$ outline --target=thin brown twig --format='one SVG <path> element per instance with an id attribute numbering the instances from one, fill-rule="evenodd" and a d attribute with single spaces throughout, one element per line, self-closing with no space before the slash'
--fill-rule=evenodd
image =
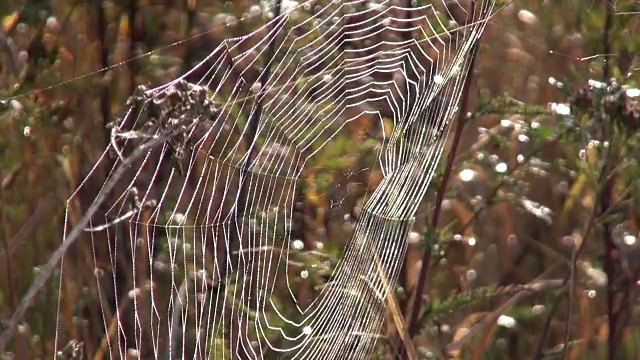
<path id="1" fill-rule="evenodd" d="M 469 103 L 471 85 L 478 47 L 476 43 L 472 51 L 464 84 L 460 108 L 455 129 L 452 146 L 438 191 L 433 214 L 431 221 L 431 227 L 436 229 L 439 220 L 442 204 L 454 164 L 458 148 L 461 142 L 463 131 L 468 119 L 467 115 Z M 422 298 L 429 274 L 430 264 L 432 253 L 431 245 L 426 247 L 422 259 L 422 265 L 415 290 L 412 295 L 413 297 L 413 304 L 409 308 L 410 314 L 408 322 L 408 331 L 410 336 L 413 336 L 417 331 L 418 322 L 423 303 Z M 475 1 L 471 1 L 470 18 L 474 19 L 475 15 L 476 5 Z M 405 348 L 403 352 L 403 358 L 406 359 L 407 349 Z"/>
<path id="2" fill-rule="evenodd" d="M 374 258 L 376 263 L 378 274 L 379 275 L 383 286 L 387 294 L 386 298 L 389 311 L 399 336 L 407 353 L 409 359 L 417 359 L 417 353 L 414 345 L 411 341 L 411 338 L 407 330 L 406 324 L 399 305 L 393 293 L 393 289 L 391 287 L 385 274 L 377 254 L 374 254 Z"/>
<path id="3" fill-rule="evenodd" d="M 571 267 L 576 268 L 576 263 L 586 243 L 586 239 L 588 238 L 595 227 L 598 216 L 596 207 L 594 208 L 581 238 L 582 240 L 577 249 L 572 252 L 572 262 Z M 535 354 L 533 358 L 537 359 L 541 358 L 544 352 L 544 347 L 546 343 L 547 336 L 550 329 L 551 321 L 557 307 L 561 298 L 559 297 L 548 316 L 538 341 Z M 601 183 L 606 176 L 606 164 L 601 171 L 598 178 L 598 183 Z M 565 284 L 571 280 L 572 280 L 572 273 L 568 272 L 564 279 Z M 610 209 L 606 209 L 600 216 L 607 212 Z M 565 346 L 568 340 L 565 335 Z M 566 347 L 563 350 L 563 357 Z"/>
<path id="4" fill-rule="evenodd" d="M 567 318 L 565 326 L 564 346 L 562 355 L 562 359 L 565 359 L 566 353 L 571 336 L 571 331 L 572 315 L 575 292 L 575 283 L 576 275 L 575 271 L 577 263 L 577 251 L 575 247 L 576 246 L 572 246 L 572 259 L 569 273 L 568 278 L 570 283 L 569 290 L 569 295 L 567 309 Z"/>
<path id="5" fill-rule="evenodd" d="M 138 7 L 137 0 L 129 0 L 127 11 L 129 26 L 130 35 L 129 39 L 128 54 L 128 58 L 135 58 L 136 46 L 138 41 L 137 24 L 137 19 Z M 127 65 L 129 71 L 128 78 L 128 91 L 130 95 L 136 91 L 136 79 L 138 71 L 138 65 L 137 61 L 129 61 Z"/>
<path id="6" fill-rule="evenodd" d="M 103 69 L 107 69 L 109 65 L 109 53 L 107 41 L 107 17 L 103 2 L 96 2 L 98 15 L 98 39 L 100 46 L 100 67 Z M 100 110 L 102 117 L 103 125 L 106 126 L 111 121 L 110 100 L 110 93 L 109 84 L 106 83 L 102 86 L 100 98 Z M 109 136 L 105 131 L 105 136 L 104 138 L 105 144 L 109 142 Z M 106 70 L 101 71 L 103 78 L 107 74 Z"/>
<path id="7" fill-rule="evenodd" d="M 613 19 L 615 11 L 615 5 L 613 0 L 605 0 L 605 20 L 604 27 L 602 35 L 603 47 L 603 53 L 608 55 L 612 54 L 611 47 L 611 43 L 610 34 L 613 24 Z M 606 57 L 603 62 L 603 81 L 608 81 L 610 74 L 610 66 L 609 61 Z"/>
<path id="8" fill-rule="evenodd" d="M 120 324 L 120 320 L 118 314 L 123 313 L 128 306 L 132 299 L 126 294 L 120 303 L 117 312 L 113 314 L 106 332 L 100 342 L 100 345 L 93 358 L 95 360 L 100 360 L 104 359 L 105 353 L 116 333 L 118 329 Z"/>
<path id="9" fill-rule="evenodd" d="M 178 128 L 161 135 L 141 145 L 127 158 L 120 165 L 106 182 L 104 186 L 92 204 L 87 210 L 84 215 L 67 235 L 65 240 L 51 255 L 47 263 L 40 268 L 39 276 L 37 276 L 8 321 L 6 326 L 0 335 L 0 353 L 4 352 L 19 323 L 23 318 L 26 312 L 32 305 L 37 295 L 45 285 L 52 274 L 54 269 L 70 248 L 80 237 L 85 231 L 85 227 L 94 215 L 107 199 L 108 196 L 129 169 L 132 164 L 146 154 L 155 147 L 164 143 L 170 138 L 178 133 L 190 131 L 195 123 L 185 128 Z"/>

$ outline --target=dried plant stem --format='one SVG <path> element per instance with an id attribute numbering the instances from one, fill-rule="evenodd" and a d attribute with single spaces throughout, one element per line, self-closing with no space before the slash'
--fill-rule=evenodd
<path id="1" fill-rule="evenodd" d="M 387 296 L 386 297 L 388 309 L 405 350 L 408 355 L 409 359 L 417 359 L 417 353 L 414 345 L 407 331 L 406 324 L 399 305 L 393 293 L 393 288 L 390 286 L 379 258 L 375 253 L 374 258 L 376 263 L 378 274 L 379 275 Z"/>
<path id="2" fill-rule="evenodd" d="M 187 0 L 185 4 L 186 22 L 184 37 L 189 39 L 192 35 L 192 32 L 194 28 L 196 18 L 197 0 Z M 185 53 L 182 60 L 183 65 L 182 73 L 186 74 L 191 70 L 192 66 L 192 62 L 195 55 L 194 46 L 187 46 Z"/>
<path id="3" fill-rule="evenodd" d="M 238 195 L 237 212 L 237 217 L 244 216 L 246 209 L 248 190 L 249 183 L 246 178 L 249 171 L 250 164 L 254 157 L 255 149 L 257 142 L 256 136 L 259 122 L 261 118 L 264 100 L 266 84 L 270 77 L 271 68 L 274 59 L 277 46 L 277 35 L 276 28 L 277 24 L 275 24 L 272 30 L 273 36 L 266 52 L 265 61 L 265 66 L 259 77 L 260 89 L 255 101 L 255 107 L 250 118 L 248 119 L 246 135 L 244 140 L 246 144 L 248 154 L 247 159 L 241 170 L 240 180 L 242 185 Z M 277 0 L 273 12 L 273 19 L 279 18 L 281 11 L 281 0 Z"/>
<path id="4" fill-rule="evenodd" d="M 107 331 L 104 335 L 100 343 L 98 351 L 95 354 L 93 358 L 95 360 L 100 360 L 105 358 L 105 353 L 110 346 L 119 328 L 120 320 L 118 314 L 122 314 L 130 304 L 131 299 L 128 295 L 123 297 L 123 298 L 116 313 L 112 315 Z"/>
<path id="5" fill-rule="evenodd" d="M 106 75 L 109 65 L 108 61 L 109 57 L 109 50 L 107 42 L 107 20 L 103 2 L 96 2 L 98 15 L 97 23 L 98 38 L 100 46 L 100 68 L 103 69 L 102 74 L 104 76 Z M 101 90 L 100 101 L 100 108 L 103 124 L 105 127 L 111 120 L 109 84 L 104 84 Z M 105 144 L 109 143 L 109 136 L 108 132 L 105 132 Z"/>
<path id="6" fill-rule="evenodd" d="M 172 312 L 170 336 L 167 346 L 167 354 L 169 355 L 169 359 L 179 358 L 180 350 L 184 351 L 184 349 L 179 349 L 178 340 L 184 343 L 181 338 L 182 332 L 182 319 L 187 305 L 188 279 L 185 279 L 179 289 L 177 298 L 173 300 L 172 308 Z"/>
<path id="7" fill-rule="evenodd" d="M 558 293 L 552 304 L 548 315 L 543 326 L 541 334 L 537 342 L 536 350 L 532 359 L 537 360 L 543 358 L 545 347 L 552 321 L 554 317 L 555 313 L 562 298 L 562 294 Z"/>
<path id="8" fill-rule="evenodd" d="M 408 327 L 409 335 L 412 336 L 416 334 L 418 330 L 417 327 L 422 307 L 422 295 L 425 290 L 427 280 L 429 276 L 430 264 L 432 253 L 432 246 L 427 246 L 422 257 L 420 273 L 415 290 L 412 295 L 413 302 L 409 308 L 410 314 L 408 321 Z M 437 197 L 433 214 L 430 224 L 431 228 L 436 228 L 438 223 L 442 204 L 456 155 L 457 149 L 460 143 L 466 119 L 461 121 L 459 117 L 456 127 L 454 135 L 452 148 L 450 152 L 441 182 L 437 192 Z M 461 106 L 461 114 L 466 112 L 466 106 Z M 406 348 L 403 354 L 403 359 L 407 359 L 406 354 Z"/>
<path id="9" fill-rule="evenodd" d="M 468 70 L 463 89 L 461 103 L 454 134 L 452 146 L 438 191 L 433 214 L 430 224 L 432 228 L 436 228 L 438 224 L 441 212 L 442 205 L 455 160 L 458 148 L 461 142 L 463 131 L 468 119 L 468 111 L 471 85 L 473 72 L 475 64 L 477 49 L 477 44 L 472 51 Z M 408 309 L 410 313 L 408 320 L 408 331 L 410 336 L 416 335 L 418 323 L 422 307 L 422 295 L 424 292 L 429 274 L 430 264 L 432 253 L 431 246 L 427 246 L 422 257 L 422 265 L 416 287 L 413 293 L 413 303 Z M 470 16 L 473 20 L 475 9 L 475 1 L 472 1 L 470 12 Z M 405 348 L 403 352 L 403 359 L 407 358 L 407 349 Z"/>
<path id="10" fill-rule="evenodd" d="M 562 356 L 563 360 L 565 358 L 568 347 L 571 337 L 571 331 L 572 315 L 575 292 L 575 273 L 577 262 L 577 251 L 575 245 L 572 248 L 572 257 L 569 275 L 568 275 L 567 279 L 569 279 L 569 295 L 567 309 L 567 318 L 565 326 L 565 330 L 564 345 Z"/>
<path id="11" fill-rule="evenodd" d="M 275 28 L 279 25 L 275 22 L 270 33 L 273 36 L 266 51 L 265 58 L 264 68 L 259 77 L 260 88 L 255 99 L 255 105 L 247 122 L 246 129 L 243 141 L 246 145 L 247 154 L 245 163 L 241 166 L 239 180 L 240 186 L 234 211 L 233 221 L 231 223 L 232 229 L 235 239 L 238 243 L 242 243 L 242 229 L 241 218 L 246 216 L 247 205 L 249 201 L 248 197 L 250 190 L 250 179 L 246 179 L 249 176 L 251 163 L 255 156 L 257 144 L 257 136 L 258 124 L 261 119 L 265 94 L 266 94 L 266 84 L 270 77 L 271 67 L 274 61 L 278 34 Z M 230 343 L 236 344 L 235 347 L 242 342 L 242 339 L 249 339 L 248 334 L 241 333 L 247 328 L 241 326 L 236 330 L 231 331 Z M 275 6 L 273 12 L 273 19 L 279 18 L 281 11 L 282 0 L 275 0 Z"/>
<path id="12" fill-rule="evenodd" d="M 589 236 L 596 226 L 596 220 L 607 215 L 612 207 L 610 204 L 607 208 L 602 208 L 599 213 L 597 208 L 594 208 L 581 237 L 583 240 L 578 247 L 572 253 L 572 261 L 570 265 L 571 271 L 567 273 L 564 279 L 565 285 L 571 280 L 571 286 L 570 297 L 573 297 L 573 289 L 575 277 L 575 271 L 577 262 Z M 533 358 L 538 359 L 543 357 L 544 349 L 550 328 L 551 321 L 561 299 L 560 295 L 554 303 L 546 321 L 538 341 L 535 354 Z M 562 356 L 565 357 L 567 346 L 570 340 L 569 326 L 570 326 L 573 300 L 569 298 L 567 328 L 565 328 L 565 345 Z M 600 172 L 597 183 L 609 182 L 612 179 L 608 170 L 607 164 L 614 163 L 611 158 L 603 167 Z M 614 152 L 610 151 L 608 157 Z M 627 188 L 621 193 L 626 193 Z"/>
<path id="13" fill-rule="evenodd" d="M 129 94 L 135 93 L 136 85 L 136 78 L 138 71 L 137 61 L 133 60 L 136 56 L 136 45 L 138 41 L 137 24 L 137 14 L 138 10 L 137 0 L 129 0 L 127 11 L 129 26 L 130 36 L 129 41 L 128 58 L 131 59 L 127 64 L 129 72 L 128 77 L 128 90 Z M 105 68 L 107 65 L 103 65 Z"/>
<path id="14" fill-rule="evenodd" d="M 607 275 L 608 281 L 606 290 L 607 294 L 608 334 L 608 347 L 609 359 L 613 359 L 620 358 L 620 346 L 622 342 L 624 317 L 622 315 L 629 310 L 628 287 L 625 281 L 627 277 L 620 271 L 619 256 L 619 251 L 612 235 L 612 230 L 609 222 L 604 222 L 602 232 L 604 247 L 604 260 L 603 269 Z M 611 201 L 612 191 L 613 186 L 609 180 L 604 185 L 604 189 L 599 199 L 601 208 L 607 209 Z"/>
<path id="15" fill-rule="evenodd" d="M 615 5 L 613 0 L 605 0 L 605 22 L 603 31 L 602 35 L 603 47 L 603 53 L 608 57 L 604 59 L 603 64 L 603 81 L 607 82 L 610 75 L 610 67 L 608 58 L 612 52 L 611 51 L 611 43 L 610 34 L 613 23 L 613 18 L 615 10 Z"/>
<path id="16" fill-rule="evenodd" d="M 64 242 L 53 252 L 46 264 L 41 267 L 38 275 L 8 321 L 6 326 L 0 335 L 0 353 L 4 352 L 8 343 L 12 337 L 19 323 L 23 318 L 26 312 L 32 305 L 37 295 L 47 282 L 63 257 L 70 248 L 80 237 L 85 231 L 86 226 L 94 215 L 106 200 L 110 193 L 129 169 L 131 165 L 145 155 L 153 148 L 163 143 L 176 134 L 190 130 L 193 126 L 190 126 L 185 129 L 175 129 L 157 137 L 143 144 L 139 147 L 127 158 L 123 161 L 113 173 L 84 215 L 73 228 L 66 237 Z"/>
<path id="17" fill-rule="evenodd" d="M 536 350 L 532 359 L 539 359 L 543 357 L 544 350 L 549 331 L 550 331 L 551 322 L 555 314 L 555 312 L 563 296 L 559 296 L 553 304 L 544 325 L 540 336 L 537 343 Z M 584 247 L 585 241 L 590 235 L 595 226 L 597 215 L 596 211 L 594 210 L 581 237 L 583 240 L 576 250 L 572 251 L 572 261 L 569 266 L 572 270 L 576 269 L 576 263 Z M 575 275 L 574 271 L 569 271 L 563 280 L 565 286 L 570 281 L 572 281 Z M 604 176 L 604 171 L 602 171 L 600 175 L 601 180 Z M 565 337 L 568 342 L 567 334 Z M 571 321 L 569 317 L 568 322 Z"/>
<path id="18" fill-rule="evenodd" d="M 605 219 L 602 230 L 604 249 L 603 269 L 607 275 L 608 281 L 606 289 L 607 293 L 608 345 L 608 359 L 620 358 L 625 319 L 629 318 L 631 314 L 631 289 L 633 285 L 629 276 L 622 271 L 619 256 L 620 252 L 613 236 L 610 222 Z M 613 24 L 613 18 L 615 10 L 615 4 L 613 0 L 605 0 L 605 22 L 602 36 L 603 50 L 605 54 L 611 54 L 611 31 Z M 613 199 L 614 177 L 605 176 L 602 190 L 598 199 L 601 214 L 605 213 L 611 206 Z M 603 81 L 608 81 L 611 73 L 609 59 L 605 58 L 602 71 Z M 609 161 L 603 166 L 606 170 Z M 607 132 L 603 131 L 606 137 Z M 613 153 L 609 149 L 609 154 Z"/>

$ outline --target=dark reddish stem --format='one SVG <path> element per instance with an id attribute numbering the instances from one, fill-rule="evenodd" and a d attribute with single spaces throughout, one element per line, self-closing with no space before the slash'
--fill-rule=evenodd
<path id="1" fill-rule="evenodd" d="M 448 183 L 454 164 L 458 148 L 461 142 L 463 131 L 468 119 L 468 111 L 472 76 L 475 65 L 477 46 L 473 50 L 470 60 L 467 76 L 464 84 L 460 108 L 454 133 L 453 142 L 441 182 L 438 188 L 434 211 L 430 223 L 431 228 L 436 228 L 438 224 L 441 212 L 442 206 Z M 416 287 L 413 293 L 413 304 L 409 309 L 411 312 L 408 321 L 408 332 L 412 338 L 418 331 L 418 322 L 423 304 L 422 295 L 425 291 L 431 265 L 432 250 L 432 246 L 427 246 L 422 258 L 422 265 Z M 476 7 L 476 1 L 472 1 L 470 12 L 471 19 L 473 19 Z M 407 353 L 405 348 L 403 351 L 403 359 L 407 359 Z"/>
<path id="2" fill-rule="evenodd" d="M 128 59 L 129 57 L 128 66 L 129 70 L 128 87 L 129 94 L 133 94 L 136 88 L 136 78 L 138 71 L 138 66 L 136 61 L 134 60 L 136 56 L 136 46 L 138 41 L 137 24 L 137 0 L 129 0 L 129 4 L 127 9 L 129 21 L 130 39 L 129 48 L 129 52 Z"/>
<path id="3" fill-rule="evenodd" d="M 102 72 L 103 76 L 106 75 L 106 70 L 109 65 L 108 61 L 109 53 L 107 42 L 107 22 L 106 13 L 102 2 L 97 2 L 98 22 L 98 36 L 100 43 L 100 66 L 104 71 Z M 100 103 L 100 109 L 103 120 L 103 128 L 106 129 L 106 125 L 111 121 L 110 102 L 110 84 L 104 84 L 101 90 Z M 109 144 L 109 136 L 107 130 L 104 133 L 104 138 L 105 144 Z"/>

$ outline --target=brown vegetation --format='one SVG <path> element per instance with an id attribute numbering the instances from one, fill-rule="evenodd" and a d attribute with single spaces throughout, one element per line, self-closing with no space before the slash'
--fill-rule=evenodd
<path id="1" fill-rule="evenodd" d="M 394 299 L 388 299 L 388 323 L 372 357 L 389 358 L 402 356 L 507 359 L 532 358 L 639 358 L 640 341 L 637 290 L 640 279 L 640 196 L 639 97 L 625 91 L 640 87 L 640 17 L 636 0 L 558 1 L 519 0 L 506 3 L 491 20 L 482 39 L 462 106 L 463 111 L 454 124 L 442 164 L 417 216 Z M 11 0 L 0 3 L 0 183 L 0 320 L 9 320 L 43 265 L 60 244 L 66 227 L 78 222 L 98 193 L 110 168 L 104 162 L 73 202 L 67 202 L 110 142 L 109 122 L 122 113 L 127 100 L 139 84 L 164 84 L 190 68 L 223 40 L 256 29 L 269 15 L 247 18 L 253 1 L 126 1 L 92 2 Z M 100 307 L 119 299 L 119 313 L 132 313 L 130 290 L 145 291 L 149 260 L 142 253 L 134 260 L 127 248 L 118 249 L 117 265 L 112 262 L 108 231 L 84 236 L 66 253 L 63 264 L 39 293 L 5 350 L 18 359 L 50 357 L 58 332 L 58 349 L 65 348 L 64 358 L 74 358 L 74 349 L 96 359 L 108 357 L 108 340 L 117 338 L 116 308 Z M 306 187 L 296 216 L 303 226 L 297 230 L 307 249 L 323 250 L 332 260 L 310 280 L 295 282 L 301 304 L 313 299 L 315 282 L 325 282 L 353 228 L 349 219 L 358 218 L 363 203 L 383 178 L 380 171 L 366 168 L 374 150 L 366 134 L 388 133 L 389 124 L 363 112 L 347 129 L 334 148 L 326 149 L 303 175 Z M 193 186 L 186 195 L 212 198 L 217 208 L 229 206 L 214 188 L 201 193 Z M 131 269 L 135 260 L 137 288 L 131 276 L 113 284 L 109 268 Z M 248 78 L 260 76 L 248 57 L 238 64 Z M 211 156 L 197 155 L 196 169 L 211 169 Z M 151 178 L 156 164 L 147 164 L 142 176 Z M 200 79 L 208 74 L 195 71 L 189 79 Z M 136 308 L 144 316 L 150 309 Z M 129 332 L 135 324 L 122 325 Z"/>

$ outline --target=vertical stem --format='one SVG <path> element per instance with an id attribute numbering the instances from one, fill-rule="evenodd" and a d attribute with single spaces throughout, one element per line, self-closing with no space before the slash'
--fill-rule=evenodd
<path id="1" fill-rule="evenodd" d="M 623 301 L 625 289 L 618 289 L 619 285 L 625 285 L 623 280 L 625 276 L 619 270 L 619 252 L 613 238 L 609 222 L 605 221 L 603 225 L 602 234 L 604 246 L 604 262 L 603 267 L 608 279 L 607 289 L 608 321 L 608 359 L 614 359 L 619 358 L 619 347 L 622 341 L 622 337 L 621 314 L 624 309 Z M 601 196 L 599 198 L 601 214 L 609 208 L 611 202 L 612 188 L 612 180 L 606 180 Z"/>
<path id="2" fill-rule="evenodd" d="M 65 239 L 51 255 L 46 263 L 40 267 L 40 271 L 18 305 L 13 312 L 10 318 L 6 322 L 0 334 L 0 353 L 4 352 L 9 342 L 12 338 L 19 322 L 23 319 L 26 312 L 33 304 L 37 295 L 51 277 L 55 268 L 58 267 L 61 260 L 74 243 L 78 240 L 85 231 L 85 227 L 93 216 L 97 213 L 99 208 L 103 205 L 110 193 L 118 184 L 133 163 L 145 155 L 152 149 L 165 142 L 172 136 L 175 136 L 179 130 L 186 131 L 183 129 L 178 129 L 162 135 L 144 143 L 139 147 L 115 169 L 111 177 L 109 177 L 102 189 L 93 202 L 67 235 Z"/>
<path id="3" fill-rule="evenodd" d="M 535 351 L 532 359 L 537 360 L 541 360 L 544 356 L 544 352 L 551 324 L 555 316 L 561 300 L 563 296 L 560 291 L 552 301 L 548 315 L 542 328 L 541 334 L 537 342 Z M 565 278 L 568 280 L 568 276 Z"/>
<path id="4" fill-rule="evenodd" d="M 243 217 L 246 207 L 248 188 L 248 183 L 246 180 L 246 176 L 249 171 L 250 162 L 252 161 L 255 150 L 255 140 L 259 120 L 260 120 L 263 107 L 263 103 L 266 83 L 270 76 L 272 62 L 274 57 L 277 44 L 277 34 L 274 34 L 266 52 L 265 63 L 265 67 L 259 77 L 260 89 L 256 97 L 256 103 L 254 112 L 248 121 L 246 134 L 244 140 L 247 145 L 249 154 L 248 158 L 241 171 L 240 181 L 242 182 L 241 190 L 238 196 L 238 204 L 239 208 L 238 215 Z M 276 0 L 276 4 L 274 8 L 274 15 L 273 19 L 277 19 L 280 15 L 281 11 L 281 0 Z M 275 32 L 275 23 L 272 29 Z"/>
<path id="5" fill-rule="evenodd" d="M 239 177 L 240 187 L 232 223 L 232 236 L 236 237 L 238 243 L 242 243 L 242 239 L 243 235 L 240 230 L 242 227 L 241 222 L 241 218 L 246 216 L 247 206 L 249 191 L 249 182 L 247 178 L 250 171 L 251 162 L 254 159 L 257 145 L 257 134 L 258 124 L 261 118 L 266 85 L 269 78 L 277 44 L 277 32 L 276 25 L 281 12 L 281 0 L 275 0 L 274 15 L 272 21 L 274 22 L 270 33 L 273 37 L 270 41 L 265 56 L 265 66 L 259 77 L 260 89 L 256 95 L 255 102 L 255 107 L 247 123 L 244 137 L 244 141 L 247 147 L 247 158 L 241 168 Z M 230 342 L 237 344 L 234 346 L 238 347 L 243 338 L 248 339 L 247 334 L 241 335 L 243 326 L 239 326 L 235 332 L 232 327 Z M 233 339 L 234 332 L 238 339 Z"/>
<path id="6" fill-rule="evenodd" d="M 609 280 L 607 286 L 608 322 L 608 353 L 609 359 L 620 358 L 622 341 L 625 319 L 629 318 L 631 310 L 630 297 L 631 280 L 622 270 L 620 262 L 620 252 L 613 237 L 610 221 L 605 220 L 603 224 L 602 233 L 604 245 L 604 260 L 603 268 Z M 605 0 L 605 21 L 602 40 L 605 57 L 602 70 L 603 82 L 608 83 L 611 72 L 608 55 L 612 53 L 611 36 L 611 31 L 615 7 L 613 0 Z M 603 188 L 599 198 L 599 204 L 601 216 L 611 206 L 614 183 L 614 178 L 605 172 Z M 603 131 L 603 136 L 611 135 L 609 131 Z M 609 150 L 608 156 L 614 147 Z"/>
<path id="7" fill-rule="evenodd" d="M 464 84 L 460 108 L 454 133 L 452 147 L 447 162 L 441 182 L 438 188 L 434 211 L 430 223 L 431 228 L 436 228 L 438 224 L 444 198 L 453 167 L 458 148 L 460 144 L 464 128 L 468 119 L 467 115 L 469 104 L 470 91 L 477 50 L 477 43 L 472 52 L 467 73 Z M 417 328 L 422 306 L 422 294 L 424 293 L 429 273 L 432 250 L 432 246 L 427 246 L 423 255 L 422 261 L 422 265 L 416 287 L 413 293 L 413 305 L 409 308 L 411 312 L 408 321 L 408 332 L 411 337 L 415 335 L 419 329 Z M 471 2 L 470 16 L 472 20 L 475 15 L 475 0 Z M 407 354 L 406 349 L 403 349 L 403 358 L 406 359 Z"/>
<path id="8" fill-rule="evenodd" d="M 562 354 L 562 359 L 565 359 L 569 345 L 570 340 L 571 336 L 572 315 L 575 292 L 575 282 L 576 278 L 575 273 L 577 258 L 577 250 L 575 246 L 572 246 L 572 257 L 570 271 L 568 277 L 570 284 L 569 291 L 569 295 L 567 309 L 567 318 L 565 326 L 564 348 Z"/>
<path id="9" fill-rule="evenodd" d="M 128 14 L 129 28 L 130 33 L 129 46 L 129 53 L 127 61 L 129 71 L 128 84 L 128 93 L 133 94 L 136 88 L 136 79 L 138 68 L 136 60 L 134 60 L 136 56 L 135 48 L 138 41 L 137 26 L 136 27 L 137 19 L 137 0 L 129 0 L 129 5 L 127 10 Z"/>
<path id="10" fill-rule="evenodd" d="M 103 2 L 97 2 L 98 22 L 98 36 L 100 43 L 100 68 L 103 69 L 103 77 L 106 73 L 106 69 L 108 66 L 108 47 L 106 43 L 107 31 L 107 22 L 105 10 L 103 6 Z M 110 97 L 109 84 L 104 84 L 101 90 L 100 103 L 100 109 L 103 120 L 102 128 L 106 129 L 111 117 L 110 112 Z M 107 131 L 104 131 L 104 143 L 109 144 L 109 135 Z"/>
<path id="11" fill-rule="evenodd" d="M 606 0 L 605 7 L 606 7 L 605 22 L 603 32 L 603 50 L 604 54 L 603 71 L 603 80 L 605 83 L 609 80 L 610 72 L 609 60 L 611 52 L 611 44 L 610 35 L 613 19 L 615 7 L 613 0 Z"/>
<path id="12" fill-rule="evenodd" d="M 187 22 L 184 37 L 186 39 L 190 38 L 195 23 L 196 11 L 196 0 L 186 0 L 186 10 Z M 191 68 L 191 64 L 195 55 L 194 46 L 191 44 L 186 47 L 185 53 L 183 57 L 183 73 L 187 73 Z"/>

